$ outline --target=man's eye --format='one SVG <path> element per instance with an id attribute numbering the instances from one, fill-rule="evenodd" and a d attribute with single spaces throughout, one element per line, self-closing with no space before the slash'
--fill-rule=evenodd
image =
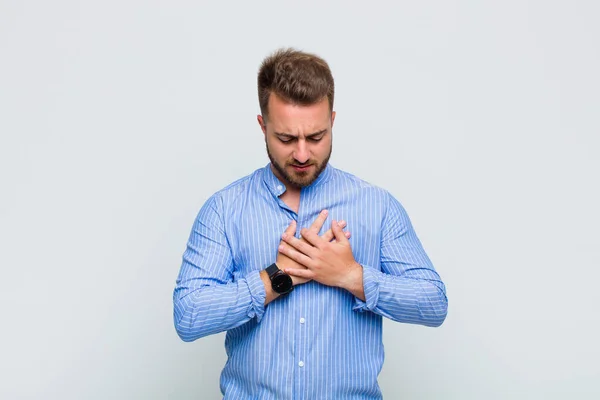
<path id="1" fill-rule="evenodd" d="M 318 142 L 322 140 L 323 136 L 319 136 L 321 137 L 311 138 L 307 139 L 312 142 Z"/>
<path id="2" fill-rule="evenodd" d="M 294 139 L 288 138 L 279 138 L 279 140 L 283 143 L 289 143 Z"/>

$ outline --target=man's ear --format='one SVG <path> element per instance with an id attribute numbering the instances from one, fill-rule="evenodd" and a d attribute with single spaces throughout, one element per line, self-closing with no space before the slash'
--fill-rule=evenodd
<path id="1" fill-rule="evenodd" d="M 332 111 L 331 116 L 331 125 L 333 128 L 334 120 L 335 120 L 336 112 L 334 111 Z"/>
<path id="2" fill-rule="evenodd" d="M 263 118 L 262 115 L 257 115 L 257 120 L 262 131 L 265 136 L 266 136 L 266 123 Z"/>

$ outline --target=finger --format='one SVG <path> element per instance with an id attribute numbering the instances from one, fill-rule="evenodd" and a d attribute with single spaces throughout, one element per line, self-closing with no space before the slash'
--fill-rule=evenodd
<path id="1" fill-rule="evenodd" d="M 349 232 L 344 232 L 344 234 L 348 240 L 351 236 L 351 233 Z M 330 241 L 331 242 L 336 241 L 337 243 L 337 241 L 334 236 Z"/>
<path id="2" fill-rule="evenodd" d="M 304 238 L 305 242 L 319 249 L 321 249 L 324 244 L 329 242 L 326 241 L 316 234 L 305 228 L 301 230 L 301 236 Z"/>
<path id="3" fill-rule="evenodd" d="M 311 270 L 307 269 L 287 268 L 283 270 L 290 275 L 296 277 L 308 279 L 313 279 L 315 275 Z"/>
<path id="4" fill-rule="evenodd" d="M 282 241 L 290 246 L 296 250 L 310 257 L 314 254 L 314 247 L 305 241 L 299 239 L 294 236 L 283 233 L 282 237 Z"/>
<path id="5" fill-rule="evenodd" d="M 317 217 L 309 229 L 311 231 L 317 234 L 318 234 L 323 226 L 328 215 L 328 210 L 322 210 Z"/>
<path id="6" fill-rule="evenodd" d="M 324 240 L 329 242 L 334 238 L 334 234 L 332 230 L 330 228 L 326 233 L 321 236 L 323 239 Z M 342 228 L 344 228 L 346 226 L 346 222 L 344 221 L 340 221 L 339 223 L 341 227 Z"/>
<path id="7" fill-rule="evenodd" d="M 312 265 L 312 259 L 306 255 L 300 252 L 291 246 L 287 243 L 281 243 L 278 248 L 279 252 L 285 255 L 291 259 L 308 268 Z"/>
<path id="8" fill-rule="evenodd" d="M 296 232 L 296 221 L 294 220 L 292 220 L 286 229 L 284 233 L 290 235 L 294 236 Z"/>
<path id="9" fill-rule="evenodd" d="M 348 243 L 348 239 L 347 239 L 337 221 L 333 220 L 332 223 L 332 229 L 335 236 L 337 242 L 340 243 Z"/>

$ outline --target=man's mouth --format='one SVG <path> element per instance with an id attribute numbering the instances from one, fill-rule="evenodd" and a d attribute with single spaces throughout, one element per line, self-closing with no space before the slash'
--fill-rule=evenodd
<path id="1" fill-rule="evenodd" d="M 306 165 L 301 166 L 292 164 L 291 166 L 292 166 L 295 171 L 300 172 L 307 171 L 311 166 L 312 168 L 312 164 Z"/>

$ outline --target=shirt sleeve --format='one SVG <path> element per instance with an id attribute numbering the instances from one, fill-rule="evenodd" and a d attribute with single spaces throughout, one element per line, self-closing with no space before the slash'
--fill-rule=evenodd
<path id="1" fill-rule="evenodd" d="M 388 205 L 386 214 L 383 220 L 381 243 L 381 264 L 379 269 L 373 266 L 363 265 L 363 282 L 366 301 L 355 298 L 354 311 L 370 311 L 399 322 L 419 324 L 429 326 L 438 326 L 442 324 L 447 314 L 447 299 L 445 286 L 424 250 L 413 228 L 407 213 L 398 201 L 388 193 Z"/>
<path id="2" fill-rule="evenodd" d="M 258 271 L 252 271 L 242 278 L 234 279 L 232 253 L 224 230 L 222 204 L 218 196 L 214 195 L 202 207 L 194 223 L 187 245 L 173 295 L 174 309 L 174 321 L 177 332 L 183 341 L 192 341 L 202 337 L 231 329 L 241 325 L 255 317 L 259 323 L 264 313 L 265 289 Z"/>

